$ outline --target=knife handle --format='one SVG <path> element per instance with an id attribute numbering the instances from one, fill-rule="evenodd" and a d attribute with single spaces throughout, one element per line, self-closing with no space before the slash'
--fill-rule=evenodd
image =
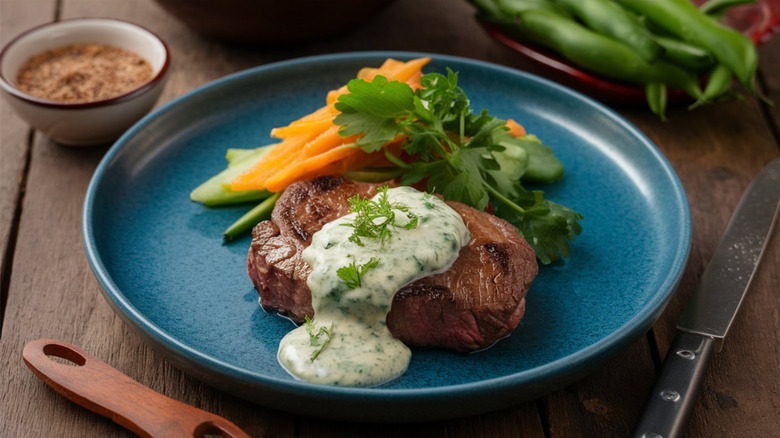
<path id="1" fill-rule="evenodd" d="M 634 438 L 675 438 L 684 436 L 698 397 L 702 383 L 714 351 L 715 341 L 709 337 L 693 334 L 678 332 L 665 359 L 655 384 L 646 402 L 644 410 L 633 435 Z"/>

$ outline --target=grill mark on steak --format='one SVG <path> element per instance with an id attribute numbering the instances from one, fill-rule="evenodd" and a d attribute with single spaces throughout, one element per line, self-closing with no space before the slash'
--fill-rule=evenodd
<path id="1" fill-rule="evenodd" d="M 342 177 L 325 177 L 323 178 L 317 178 L 312 180 L 312 184 L 313 188 L 321 192 L 326 192 L 332 190 L 342 184 L 346 180 Z"/>
<path id="2" fill-rule="evenodd" d="M 501 265 L 503 269 L 507 269 L 508 265 L 508 255 L 506 249 L 500 245 L 492 243 L 487 243 L 483 245 L 491 255 L 493 255 L 495 258 Z"/>
<path id="3" fill-rule="evenodd" d="M 458 202 L 448 202 L 462 217 L 472 236 L 449 270 L 420 279 L 401 288 L 394 296 L 391 309 L 387 316 L 387 324 L 392 334 L 410 346 L 446 348 L 462 352 L 484 349 L 512 332 L 519 323 L 525 310 L 525 296 L 539 269 L 533 251 L 512 225 L 497 217 L 474 209 Z M 350 212 L 348 199 L 356 194 L 366 197 L 374 196 L 377 188 L 386 184 L 359 183 L 340 177 L 322 177 L 309 181 L 296 183 L 288 187 L 278 201 L 270 219 L 255 226 L 247 260 L 248 273 L 260 295 L 261 303 L 266 310 L 279 312 L 299 324 L 303 322 L 306 314 L 312 318 L 311 293 L 305 281 L 312 269 L 302 260 L 302 251 L 310 244 L 312 235 L 325 224 Z"/>
<path id="4" fill-rule="evenodd" d="M 297 222 L 293 224 L 293 229 L 299 237 L 303 240 L 309 240 L 309 235 Z"/>

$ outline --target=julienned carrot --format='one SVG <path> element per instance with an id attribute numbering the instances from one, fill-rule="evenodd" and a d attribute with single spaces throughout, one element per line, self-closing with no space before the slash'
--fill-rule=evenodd
<path id="1" fill-rule="evenodd" d="M 352 143 L 357 140 L 357 136 L 343 137 L 338 133 L 340 127 L 336 125 L 331 124 L 331 126 L 315 138 L 305 144 L 301 153 L 305 157 L 310 157 L 327 152 L 329 150 L 344 144 Z"/>
<path id="2" fill-rule="evenodd" d="M 263 157 L 258 162 L 266 163 L 261 168 L 256 164 L 247 171 L 236 177 L 231 183 L 231 190 L 238 191 L 251 190 L 251 188 L 259 185 L 274 169 L 284 165 L 290 161 L 295 156 L 295 152 L 301 148 L 304 143 L 310 139 L 311 133 L 307 133 L 284 140 L 276 145 Z"/>
<path id="3" fill-rule="evenodd" d="M 272 137 L 284 139 L 289 137 L 298 135 L 304 133 L 318 132 L 326 130 L 328 127 L 333 126 L 332 121 L 334 117 L 334 114 L 323 114 L 317 118 L 313 118 L 308 120 L 302 120 L 294 122 L 287 126 L 271 129 L 271 135 Z"/>
<path id="4" fill-rule="evenodd" d="M 311 158 L 303 162 L 296 164 L 297 168 L 291 173 L 284 175 L 276 174 L 266 182 L 269 192 L 281 188 L 300 180 L 306 180 L 328 175 L 339 175 L 351 170 L 373 167 L 392 166 L 383 153 L 375 153 L 369 154 L 352 145 L 342 145 L 326 153 Z M 386 147 L 396 149 L 393 153 L 400 151 L 400 141 Z M 290 177 L 297 174 L 297 177 Z M 331 164 L 323 164 L 329 162 Z"/>
<path id="5" fill-rule="evenodd" d="M 304 157 L 281 170 L 266 180 L 265 186 L 269 191 L 274 192 L 282 190 L 292 183 L 296 181 L 303 175 L 309 176 L 315 171 L 350 156 L 363 152 L 360 148 L 353 144 L 342 144 L 323 153 L 309 157 Z"/>
<path id="6" fill-rule="evenodd" d="M 338 113 L 334 106 L 339 96 L 348 92 L 346 85 L 327 94 L 325 106 L 291 123 L 287 126 L 273 129 L 270 135 L 283 139 L 272 150 L 249 170 L 232 181 L 230 188 L 235 191 L 253 190 L 263 188 L 274 192 L 283 189 L 292 182 L 315 176 L 320 176 L 337 168 L 342 172 L 348 170 L 365 167 L 380 159 L 384 159 L 384 155 L 381 151 L 373 154 L 367 154 L 353 144 L 357 137 L 342 137 L 338 134 L 339 126 L 333 124 L 333 120 Z M 414 88 L 418 88 L 423 66 L 430 62 L 430 58 L 420 58 L 404 62 L 388 58 L 379 68 L 364 68 L 357 74 L 360 79 L 371 80 L 380 74 L 390 81 L 398 81 L 405 82 Z"/>
<path id="7" fill-rule="evenodd" d="M 420 58 L 409 61 L 405 63 L 391 59 L 389 59 L 379 68 L 363 68 L 359 72 L 356 78 L 371 81 L 375 77 L 379 75 L 385 76 L 389 80 L 405 82 L 413 88 L 419 88 L 422 74 L 422 67 L 431 61 L 429 58 Z M 329 106 L 334 104 L 340 95 L 347 92 L 347 86 L 345 85 L 340 88 L 329 92 L 326 100 Z"/>

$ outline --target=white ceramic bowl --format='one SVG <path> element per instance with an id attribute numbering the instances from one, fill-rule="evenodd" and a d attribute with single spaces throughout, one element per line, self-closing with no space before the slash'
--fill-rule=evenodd
<path id="1" fill-rule="evenodd" d="M 5 45 L 0 53 L 0 93 L 21 118 L 56 142 L 67 145 L 85 146 L 109 143 L 116 139 L 154 106 L 164 86 L 170 62 L 170 56 L 166 44 L 158 37 L 149 31 L 131 23 L 111 19 L 95 18 L 81 18 L 46 24 L 32 29 L 18 36 Z M 16 76 L 23 63 L 33 56 L 50 49 L 80 43 L 90 43 L 114 46 L 131 51 L 144 58 L 152 65 L 153 77 L 151 81 L 127 93 L 103 100 L 80 103 L 72 103 L 38 98 L 20 91 L 16 86 Z"/>

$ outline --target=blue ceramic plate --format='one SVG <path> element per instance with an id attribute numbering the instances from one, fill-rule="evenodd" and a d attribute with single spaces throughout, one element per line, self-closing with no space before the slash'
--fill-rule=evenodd
<path id="1" fill-rule="evenodd" d="M 97 170 L 86 197 L 83 226 L 86 254 L 112 308 L 178 368 L 213 386 L 260 404 L 303 414 L 358 421 L 406 421 L 441 419 L 498 409 L 548 393 L 587 374 L 608 357 L 642 335 L 659 316 L 679 281 L 690 248 L 691 226 L 685 194 L 674 171 L 656 147 L 632 125 L 604 106 L 554 83 L 502 66 L 454 57 L 413 53 L 364 52 L 313 57 L 268 65 L 231 75 L 202 87 L 166 105 L 137 123 L 111 148 Z M 277 343 L 293 326 L 288 320 L 262 311 L 245 269 L 249 237 L 223 245 L 221 232 L 251 206 L 211 209 L 189 201 L 190 190 L 225 166 L 224 155 L 227 148 L 249 148 L 272 142 L 269 131 L 324 105 L 326 92 L 348 82 L 362 66 L 378 66 L 387 56 L 402 59 L 430 55 L 434 60 L 424 71 L 458 70 L 461 84 L 477 110 L 487 108 L 496 116 L 516 119 L 555 150 L 566 167 L 565 179 L 545 189 L 548 197 L 584 213 L 583 232 L 574 243 L 570 259 L 542 268 L 527 297 L 527 314 L 514 334 L 483 353 L 464 355 L 443 351 L 415 351 L 407 374 L 376 389 L 321 386 L 294 380 L 277 364 Z"/>

